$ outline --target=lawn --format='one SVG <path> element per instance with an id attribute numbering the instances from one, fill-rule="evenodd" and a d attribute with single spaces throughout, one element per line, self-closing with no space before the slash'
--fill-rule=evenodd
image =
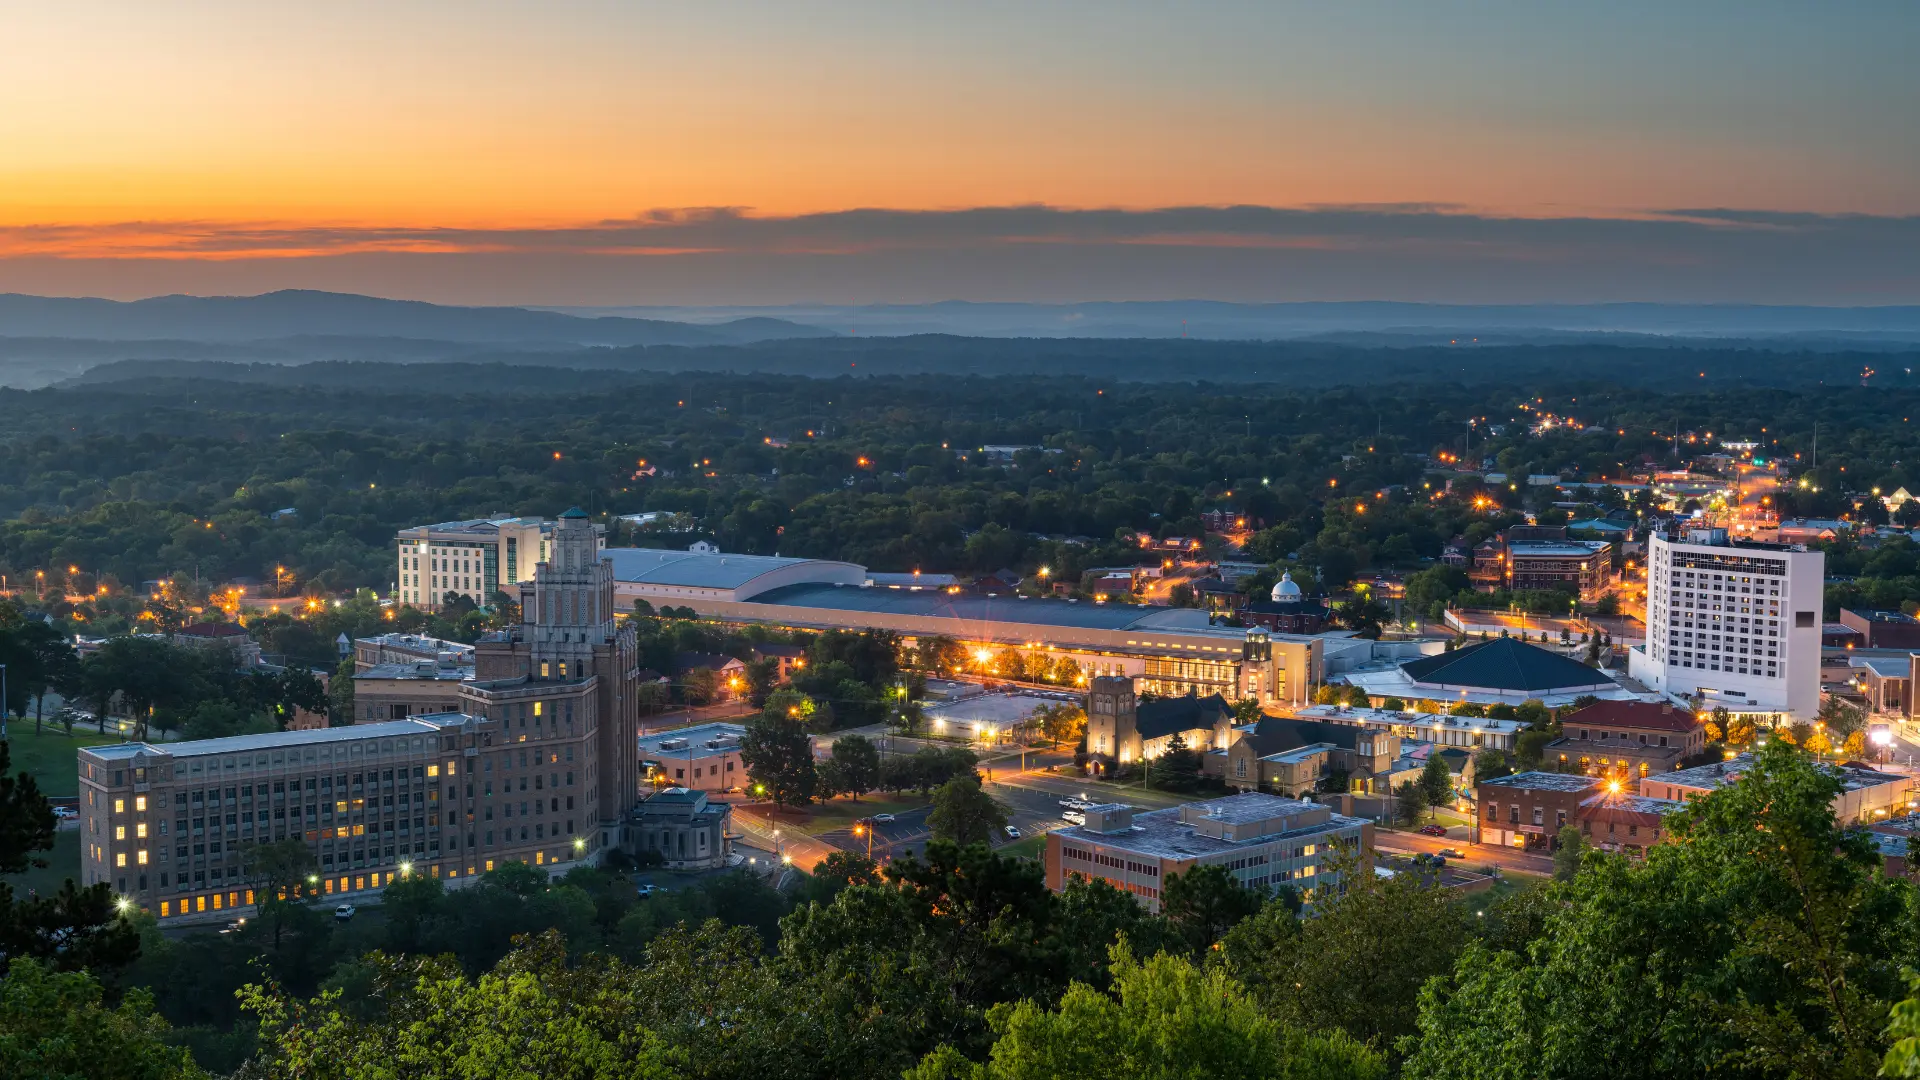
<path id="1" fill-rule="evenodd" d="M 31 868 L 22 874 L 5 876 L 0 878 L 12 887 L 17 897 L 23 897 L 31 890 L 36 890 L 43 896 L 57 893 L 66 878 L 78 879 L 80 875 L 81 833 L 77 828 L 56 831 L 52 850 L 35 854 L 48 860 L 49 866 L 43 869 Z"/>
<path id="2" fill-rule="evenodd" d="M 907 793 L 898 798 L 870 793 L 856 802 L 843 797 L 816 804 L 808 808 L 808 820 L 795 824 L 802 831 L 812 836 L 850 827 L 858 819 L 880 813 L 900 814 L 929 805 L 915 794 Z"/>
<path id="3" fill-rule="evenodd" d="M 121 742 L 117 735 L 102 736 L 97 732 L 76 726 L 73 736 L 67 736 L 51 723 L 41 735 L 34 735 L 31 721 L 16 720 L 9 722 L 9 739 L 13 771 L 26 771 L 35 777 L 43 793 L 51 797 L 71 797 L 77 795 L 77 750 L 84 747 Z"/>
<path id="4" fill-rule="evenodd" d="M 1046 833 L 1037 833 L 996 849 L 995 854 L 1006 857 L 1032 859 L 1038 861 L 1043 857 L 1046 841 Z"/>

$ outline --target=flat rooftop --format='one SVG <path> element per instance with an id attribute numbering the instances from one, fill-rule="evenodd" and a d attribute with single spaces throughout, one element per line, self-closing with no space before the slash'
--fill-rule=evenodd
<path id="1" fill-rule="evenodd" d="M 735 589 L 771 571 L 808 565 L 856 571 L 864 578 L 865 570 L 852 564 L 832 561 L 679 550 L 636 548 L 607 548 L 600 551 L 603 558 L 612 560 L 615 582 L 699 588 Z"/>
<path id="2" fill-rule="evenodd" d="M 1597 777 L 1581 775 L 1538 771 L 1530 771 L 1478 782 L 1478 787 L 1505 788 L 1520 790 L 1538 790 L 1574 793 L 1595 789 L 1604 785 L 1605 781 Z M 1664 779 L 1675 774 L 1665 774 Z"/>
<path id="3" fill-rule="evenodd" d="M 745 734 L 745 727 L 739 724 L 714 722 L 638 737 L 637 744 L 640 754 L 669 754 L 689 750 L 698 751 L 706 748 L 708 742 L 724 736 L 737 740 Z M 676 740 L 686 740 L 686 746 L 674 751 L 662 750 L 662 744 Z"/>
<path id="4" fill-rule="evenodd" d="M 1013 596 L 992 596 L 798 583 L 771 590 L 753 597 L 750 603 L 812 608 L 824 611 L 866 612 L 942 618 L 974 624 L 1023 624 L 1126 632 L 1198 634 L 1239 642 L 1245 639 L 1246 629 L 1211 624 L 1204 610 Z"/>
<path id="5" fill-rule="evenodd" d="M 392 662 L 373 665 L 354 675 L 354 679 L 381 679 L 460 682 L 474 679 L 476 669 L 472 664 L 444 666 L 434 661 L 413 662 Z"/>
<path id="6" fill-rule="evenodd" d="M 1061 704 L 1078 704 L 1081 696 L 1067 693 L 1053 694 L 1021 692 L 979 694 L 967 696 L 926 708 L 924 713 L 928 719 L 961 724 L 990 723 L 999 726 L 1014 724 L 1027 719 L 1043 706 Z"/>
<path id="7" fill-rule="evenodd" d="M 1737 781 L 1751 768 L 1754 760 L 1751 754 L 1741 754 L 1726 761 L 1650 776 L 1649 779 L 1681 787 L 1710 791 Z M 1839 777 L 1848 791 L 1910 781 L 1910 777 L 1847 765 L 1828 765 L 1824 767 Z"/>
<path id="8" fill-rule="evenodd" d="M 1182 806 L 1135 814 L 1132 827 L 1124 832 L 1102 833 L 1080 826 L 1069 826 L 1049 834 L 1107 848 L 1129 851 L 1154 857 L 1182 860 L 1238 851 L 1292 837 L 1324 836 L 1332 832 L 1353 830 L 1356 843 L 1365 819 L 1333 814 L 1324 822 L 1288 831 L 1271 833 L 1234 842 L 1198 833 L 1194 825 L 1182 820 Z M 1206 807 L 1214 819 L 1237 823 L 1266 820 L 1292 813 L 1302 813 L 1326 809 L 1319 804 L 1260 793 L 1245 793 L 1189 805 Z"/>
<path id="9" fill-rule="evenodd" d="M 128 758 L 144 752 L 151 756 L 192 757 L 352 742 L 402 736 L 437 734 L 446 723 L 466 720 L 464 714 L 433 714 L 442 722 L 436 723 L 424 717 L 370 724 L 257 734 L 159 744 L 136 742 L 85 748 L 83 752 L 105 759 Z"/>

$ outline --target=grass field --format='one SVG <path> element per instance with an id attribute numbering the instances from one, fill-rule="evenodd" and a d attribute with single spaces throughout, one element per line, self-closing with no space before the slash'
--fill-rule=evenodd
<path id="1" fill-rule="evenodd" d="M 1003 856 L 1032 859 L 1037 861 L 1042 858 L 1046 841 L 1046 834 L 1041 833 L 1027 836 L 1020 840 L 996 849 L 995 854 Z"/>
<path id="2" fill-rule="evenodd" d="M 96 731 L 77 727 L 70 738 L 51 724 L 40 736 L 33 733 L 31 720 L 24 721 L 15 720 L 8 723 L 12 766 L 15 772 L 25 771 L 35 777 L 43 793 L 51 797 L 71 797 L 77 794 L 77 766 L 75 751 L 84 747 L 120 742 L 119 736 L 111 734 L 103 737 Z"/>
<path id="3" fill-rule="evenodd" d="M 17 897 L 23 897 L 31 890 L 36 890 L 42 895 L 50 895 L 58 891 L 63 881 L 68 878 L 78 879 L 80 874 L 81 834 L 77 829 L 56 831 L 52 851 L 37 853 L 48 861 L 49 866 L 43 869 L 30 869 L 23 874 L 5 876 L 0 878 L 12 887 Z"/>
<path id="4" fill-rule="evenodd" d="M 849 827 L 858 819 L 880 813 L 903 813 L 928 805 L 925 801 L 912 794 L 899 798 L 868 794 L 856 802 L 842 797 L 815 804 L 808 809 L 808 820 L 796 825 L 802 832 L 815 835 Z"/>

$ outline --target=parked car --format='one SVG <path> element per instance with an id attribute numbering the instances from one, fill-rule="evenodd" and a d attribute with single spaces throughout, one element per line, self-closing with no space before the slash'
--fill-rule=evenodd
<path id="1" fill-rule="evenodd" d="M 1418 831 L 1423 834 L 1433 836 L 1442 836 L 1446 835 L 1447 829 L 1443 826 L 1436 824 L 1429 824 L 1421 827 Z"/>
<path id="2" fill-rule="evenodd" d="M 639 897 L 643 899 L 669 891 L 666 887 L 649 883 L 637 885 L 637 893 Z"/>
<path id="3" fill-rule="evenodd" d="M 890 813 L 880 813 L 873 816 L 871 820 L 875 824 L 893 824 L 897 819 L 895 815 Z"/>
<path id="4" fill-rule="evenodd" d="M 1008 840 L 1016 840 L 1021 839 L 1022 835 L 1021 831 L 1015 826 L 1011 825 L 1006 825 L 1003 831 Z"/>
<path id="5" fill-rule="evenodd" d="M 56 806 L 51 809 L 53 814 L 56 818 L 67 819 L 74 819 L 78 817 L 78 813 L 76 809 L 64 806 Z"/>
<path id="6" fill-rule="evenodd" d="M 1442 850 L 1438 854 L 1447 858 L 1460 859 L 1466 858 L 1463 853 L 1457 849 L 1451 848 L 1440 849 Z"/>
<path id="7" fill-rule="evenodd" d="M 1086 821 L 1085 813 L 1077 809 L 1067 809 L 1062 812 L 1061 816 L 1063 820 L 1071 824 L 1078 825 L 1084 825 Z"/>
<path id="8" fill-rule="evenodd" d="M 334 909 L 334 916 L 338 922 L 345 922 L 349 921 L 354 917 L 356 910 L 354 906 L 350 904 L 341 904 Z"/>
<path id="9" fill-rule="evenodd" d="M 223 935 L 230 934 L 240 931 L 244 926 L 246 921 L 244 917 L 228 921 L 227 926 L 218 932 Z"/>

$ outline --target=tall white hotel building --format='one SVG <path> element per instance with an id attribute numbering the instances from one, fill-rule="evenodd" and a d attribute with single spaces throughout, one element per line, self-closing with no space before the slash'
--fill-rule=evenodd
<path id="1" fill-rule="evenodd" d="M 1692 528 L 1679 540 L 1655 532 L 1648 541 L 1647 643 L 1629 653 L 1629 674 L 1654 689 L 1675 697 L 1699 700 L 1702 708 L 1726 707 L 1730 712 L 1765 719 L 1809 720 L 1818 712 L 1825 553 L 1802 546 L 1729 540 L 1724 529 Z"/>

